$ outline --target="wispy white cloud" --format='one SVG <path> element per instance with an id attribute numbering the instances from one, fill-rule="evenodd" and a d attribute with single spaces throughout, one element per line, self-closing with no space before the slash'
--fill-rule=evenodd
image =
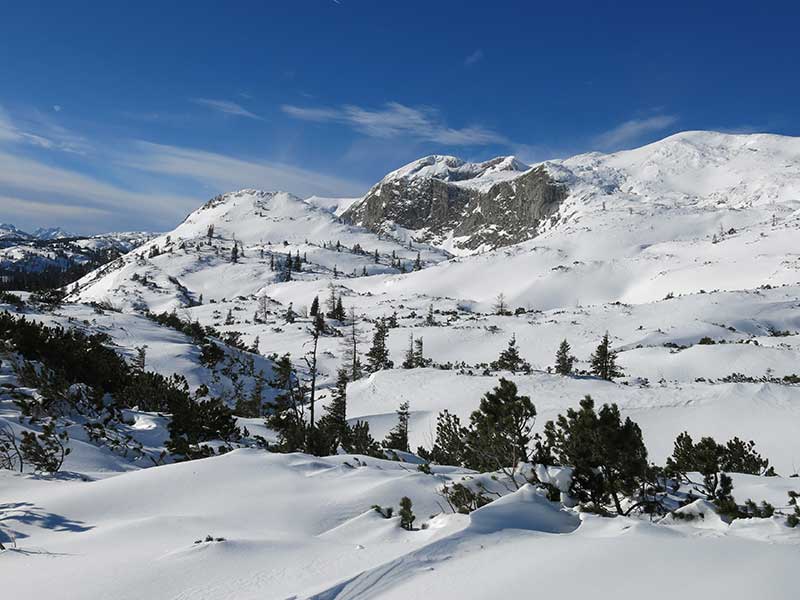
<path id="1" fill-rule="evenodd" d="M 34 112 L 20 124 L 19 119 L 13 120 L 7 112 L 0 105 L 0 142 L 15 142 L 47 149 L 75 153 L 83 153 L 89 148 L 86 139 L 53 122 L 50 118 L 38 112 Z"/>
<path id="2" fill-rule="evenodd" d="M 421 140 L 456 146 L 503 144 L 510 143 L 505 136 L 484 127 L 475 125 L 462 128 L 454 128 L 447 126 L 438 111 L 429 107 L 409 107 L 397 102 L 389 102 L 379 109 L 369 109 L 353 105 L 346 105 L 337 108 L 329 107 L 300 107 L 292 105 L 283 105 L 282 110 L 288 115 L 294 118 L 314 122 L 330 122 L 344 124 L 368 136 L 382 138 L 409 137 Z"/>
<path id="3" fill-rule="evenodd" d="M 465 58 L 464 63 L 465 67 L 470 67 L 484 59 L 485 56 L 483 51 L 481 49 L 477 49 Z"/>
<path id="4" fill-rule="evenodd" d="M 79 219 L 84 222 L 89 219 L 107 218 L 113 214 L 111 210 L 54 201 L 40 201 L 0 195 L 0 204 L 3 208 L 3 216 L 6 221 L 17 222 L 19 218 L 23 220 L 37 219 L 39 224 L 44 223 L 49 223 L 53 224 L 63 222 L 64 219 Z"/>
<path id="5" fill-rule="evenodd" d="M 642 137 L 648 134 L 664 130 L 678 121 L 676 116 L 663 114 L 639 119 L 632 119 L 624 122 L 596 136 L 594 141 L 597 146 L 603 149 L 616 149 L 640 141 Z"/>
<path id="6" fill-rule="evenodd" d="M 363 184 L 304 168 L 267 160 L 238 158 L 207 151 L 143 141 L 137 141 L 132 149 L 119 159 L 118 163 L 126 167 L 169 176 L 188 178 L 208 184 L 219 190 L 228 190 L 246 187 L 253 187 L 271 190 L 283 190 L 302 196 L 315 194 L 324 195 L 350 195 L 363 193 L 368 186 Z"/>
<path id="7" fill-rule="evenodd" d="M 0 189 L 17 191 L 15 196 L 26 196 L 33 199 L 50 196 L 55 196 L 54 203 L 65 203 L 68 198 L 73 205 L 119 211 L 121 214 L 147 211 L 149 216 L 173 218 L 182 214 L 197 201 L 186 197 L 125 188 L 73 170 L 46 164 L 40 160 L 0 151 Z"/>
<path id="8" fill-rule="evenodd" d="M 214 99 L 198 98 L 194 98 L 193 102 L 224 114 L 243 117 L 258 120 L 263 120 L 263 118 L 246 109 L 239 104 L 231 101 Z"/>

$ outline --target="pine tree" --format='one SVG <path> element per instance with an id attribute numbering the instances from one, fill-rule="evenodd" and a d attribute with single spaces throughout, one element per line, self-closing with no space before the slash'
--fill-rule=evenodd
<path id="1" fill-rule="evenodd" d="M 404 359 L 401 365 L 402 369 L 412 369 L 417 366 L 415 358 L 414 349 L 414 340 L 413 331 L 409 335 L 409 343 L 408 348 L 404 356 Z"/>
<path id="2" fill-rule="evenodd" d="M 362 340 L 361 330 L 358 326 L 355 310 L 351 307 L 348 318 L 348 331 L 343 340 L 344 353 L 343 351 L 344 364 L 349 371 L 351 382 L 360 379 L 363 375 L 361 362 L 358 348 Z"/>
<path id="3" fill-rule="evenodd" d="M 210 244 L 213 237 L 214 233 L 214 224 L 210 224 L 207 229 L 207 237 L 209 241 Z"/>
<path id="4" fill-rule="evenodd" d="M 616 364 L 617 353 L 610 349 L 610 343 L 608 331 L 606 332 L 596 350 L 591 357 L 591 362 L 592 372 L 603 380 L 612 381 L 614 377 L 621 377 L 623 374 Z"/>
<path id="5" fill-rule="evenodd" d="M 529 397 L 519 395 L 516 384 L 502 377 L 497 386 L 482 398 L 478 410 L 474 411 L 470 418 L 470 426 L 466 436 L 466 452 L 468 466 L 479 471 L 491 471 L 500 470 L 510 477 L 515 486 L 519 486 L 515 476 L 519 463 L 528 461 L 528 448 L 536 415 L 536 410 Z"/>
<path id="6" fill-rule="evenodd" d="M 424 355 L 423 339 L 424 338 L 420 337 L 414 340 L 413 360 L 414 362 L 415 368 L 424 368 L 429 366 L 431 361 L 425 358 Z"/>
<path id="7" fill-rule="evenodd" d="M 345 448 L 348 453 L 364 455 L 379 458 L 385 458 L 385 454 L 382 449 L 379 443 L 371 436 L 368 422 L 364 421 L 357 421 L 350 430 L 349 435 L 349 440 Z"/>
<path id="8" fill-rule="evenodd" d="M 341 296 L 337 297 L 337 298 L 333 313 L 333 318 L 338 321 L 344 321 L 346 318 L 346 316 L 342 301 Z"/>
<path id="9" fill-rule="evenodd" d="M 417 252 L 417 254 L 416 258 L 414 262 L 413 268 L 416 272 L 422 269 L 422 265 L 420 252 Z"/>
<path id="10" fill-rule="evenodd" d="M 399 512 L 400 520 L 400 526 L 404 529 L 410 531 L 413 529 L 413 523 L 415 519 L 415 516 L 412 511 L 412 503 L 411 499 L 407 497 L 402 497 L 400 503 L 400 508 Z"/>
<path id="11" fill-rule="evenodd" d="M 65 458 L 72 450 L 67 446 L 69 438 L 65 430 L 57 431 L 55 420 L 51 420 L 42 426 L 41 433 L 22 431 L 19 448 L 23 461 L 33 466 L 35 472 L 46 473 L 57 473 L 63 464 Z"/>
<path id="12" fill-rule="evenodd" d="M 383 443 L 383 446 L 388 449 L 410 452 L 408 440 L 410 414 L 408 401 L 404 401 L 400 405 L 397 411 L 398 422 L 396 426 L 388 433 L 386 438 Z"/>
<path id="13" fill-rule="evenodd" d="M 238 246 L 235 242 L 234 244 L 231 253 L 231 261 L 232 263 L 236 263 L 238 262 L 239 254 Z"/>
<path id="14" fill-rule="evenodd" d="M 293 270 L 298 272 L 302 271 L 302 265 L 299 253 L 299 250 L 297 250 L 294 260 L 293 266 Z"/>
<path id="15" fill-rule="evenodd" d="M 617 514 L 625 514 L 621 504 L 622 498 L 634 494 L 644 482 L 648 468 L 647 453 L 639 426 L 628 418 L 623 422 L 616 404 L 604 404 L 600 411 L 595 411 L 593 399 L 587 395 L 580 403 L 580 410 L 569 408 L 565 415 L 559 415 L 555 422 L 551 421 L 545 425 L 545 437 L 559 463 L 573 467 L 573 475 L 570 493 L 581 502 L 591 504 L 596 510 L 603 511 L 605 506 L 612 501 Z"/>
<path id="16" fill-rule="evenodd" d="M 492 363 L 492 368 L 496 370 L 503 370 L 515 373 L 518 371 L 528 371 L 531 367 L 522 359 L 516 346 L 516 341 L 515 334 L 512 334 L 512 338 L 509 340 L 507 348 L 501 352 L 497 360 Z"/>
<path id="17" fill-rule="evenodd" d="M 266 426 L 278 434 L 279 442 L 275 449 L 285 452 L 293 452 L 304 450 L 306 446 L 306 424 L 304 416 L 305 393 L 294 370 L 289 354 L 286 354 L 274 361 L 273 378 L 270 382 L 270 386 L 277 391 L 273 404 L 269 408 L 266 418 Z"/>
<path id="18" fill-rule="evenodd" d="M 329 453 L 335 453 L 339 446 L 345 447 L 349 439 L 350 430 L 346 420 L 346 390 L 349 379 L 347 371 L 339 368 L 335 387 L 331 391 L 331 402 L 325 406 L 325 415 L 320 419 L 319 428 L 325 432 L 325 437 L 330 444 Z"/>
<path id="19" fill-rule="evenodd" d="M 425 321 L 425 326 L 434 326 L 438 325 L 435 318 L 433 304 L 429 304 L 428 310 Z"/>
<path id="20" fill-rule="evenodd" d="M 289 303 L 289 305 L 287 309 L 284 317 L 287 323 L 294 323 L 296 318 L 296 314 L 294 310 L 293 311 L 293 307 L 292 303 Z"/>
<path id="21" fill-rule="evenodd" d="M 463 466 L 466 455 L 466 445 L 465 441 L 467 430 L 461 424 L 459 417 L 444 409 L 437 417 L 436 436 L 434 444 L 430 454 L 432 461 L 440 465 L 457 466 Z"/>
<path id="22" fill-rule="evenodd" d="M 386 344 L 388 336 L 388 328 L 386 320 L 382 318 L 376 322 L 373 337 L 372 346 L 366 354 L 367 360 L 367 372 L 372 373 L 386 369 L 391 369 L 393 364 L 389 356 L 389 352 Z"/>
<path id="23" fill-rule="evenodd" d="M 309 315 L 311 316 L 315 316 L 318 314 L 319 310 L 319 299 L 316 295 L 312 301 L 311 306 L 309 310 Z"/>
<path id="24" fill-rule="evenodd" d="M 572 373 L 575 357 L 571 355 L 571 347 L 565 338 L 560 345 L 556 355 L 556 359 L 555 372 L 566 377 Z"/>

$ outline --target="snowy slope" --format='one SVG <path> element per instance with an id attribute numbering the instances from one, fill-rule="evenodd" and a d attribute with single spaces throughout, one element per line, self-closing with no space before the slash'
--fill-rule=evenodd
<path id="1" fill-rule="evenodd" d="M 687 132 L 635 150 L 606 155 L 594 153 L 538 165 L 569 192 L 532 240 L 498 249 L 452 257 L 456 239 L 437 247 L 414 242 L 417 231 L 396 227 L 389 238 L 340 221 L 353 199 L 299 198 L 287 193 L 243 190 L 212 199 L 173 229 L 80 280 L 68 297 L 77 303 L 32 317 L 107 332 L 124 353 L 146 343 L 150 369 L 185 374 L 193 387 L 210 380 L 225 389 L 229 382 L 200 367 L 191 341 L 140 316 L 81 305 L 90 301 L 132 313 L 137 310 L 170 311 L 255 344 L 262 355 L 289 353 L 303 376 L 311 322 L 305 312 L 315 295 L 324 304 L 332 291 L 356 317 L 362 355 L 368 348 L 376 320 L 395 315 L 387 346 L 398 367 L 412 337 L 422 340 L 432 368 L 383 370 L 348 385 L 347 418 L 366 421 L 377 440 L 397 424 L 396 409 L 403 400 L 410 401 L 410 445 L 431 447 L 438 412 L 446 409 L 465 420 L 501 376 L 511 378 L 538 408 L 536 430 L 590 393 L 598 404 L 614 402 L 641 427 L 651 462 L 663 464 L 678 433 L 753 440 L 781 477 L 735 476 L 736 500 L 764 499 L 784 508 L 800 462 L 800 370 L 800 138 Z M 501 479 L 438 466 L 430 476 L 410 464 L 342 456 L 321 458 L 242 449 L 216 458 L 110 475 L 136 468 L 89 448 L 79 446 L 68 470 L 103 478 L 92 482 L 0 473 L 0 504 L 12 505 L 0 526 L 15 533 L 21 550 L 0 557 L 0 577 L 23 596 L 102 598 L 430 598 L 581 597 L 612 588 L 616 598 L 673 598 L 685 588 L 707 597 L 784 599 L 796 597 L 794 570 L 800 536 L 780 519 L 737 520 L 730 527 L 713 514 L 692 522 L 597 517 L 560 508 L 526 487 L 510 496 Z M 426 157 L 386 177 L 421 181 L 433 176 L 470 193 L 514 181 L 531 169 L 508 157 L 473 165 L 452 157 Z M 559 343 L 567 339 L 582 371 L 606 331 L 625 374 L 612 383 L 584 374 L 564 378 L 550 372 Z M 441 485 L 475 476 L 504 497 L 467 517 L 443 512 Z M 341 365 L 348 324 L 327 319 L 333 330 L 319 339 L 318 412 L 330 401 L 329 389 Z M 421 530 L 406 532 L 369 509 L 374 504 L 395 506 L 403 495 L 411 497 Z M 485 371 L 512 337 L 533 371 L 528 375 Z M 289 254 L 308 257 L 289 282 L 269 265 Z M 138 414 L 142 434 L 165 431 L 159 416 Z M 665 578 L 681 577 L 679 586 L 653 579 L 654 555 Z M 260 419 L 247 420 L 249 431 L 270 437 Z M 393 255 L 409 269 L 420 252 L 420 270 L 401 274 Z M 512 314 L 494 314 L 499 293 Z M 226 541 L 193 544 L 208 534 Z M 16 419 L 9 401 L 0 417 Z M 293 323 L 284 318 L 290 307 L 299 315 Z"/>

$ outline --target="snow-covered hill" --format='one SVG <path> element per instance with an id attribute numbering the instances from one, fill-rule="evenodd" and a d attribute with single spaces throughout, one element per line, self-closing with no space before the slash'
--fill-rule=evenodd
<path id="1" fill-rule="evenodd" d="M 7 275 L 20 274 L 35 274 L 47 271 L 61 271 L 88 266 L 98 266 L 114 257 L 129 252 L 156 235 L 148 232 L 115 232 L 90 236 L 79 236 L 69 233 L 58 227 L 38 229 L 31 234 L 18 229 L 12 225 L 0 225 L 0 272 Z"/>
<path id="2" fill-rule="evenodd" d="M 312 319 L 307 313 L 315 296 L 326 313 L 330 298 L 341 300 L 348 318 L 325 317 L 328 327 L 318 339 L 316 412 L 321 415 L 354 342 L 363 359 L 381 320 L 389 321 L 387 348 L 395 368 L 379 370 L 347 385 L 347 420 L 366 422 L 378 441 L 397 425 L 396 410 L 402 401 L 410 402 L 410 448 L 432 447 L 438 413 L 445 409 L 465 422 L 502 375 L 513 381 L 538 409 L 534 432 L 590 394 L 598 404 L 613 403 L 640 426 L 650 461 L 663 466 L 678 434 L 753 440 L 779 477 L 734 475 L 736 501 L 764 499 L 787 511 L 787 491 L 800 489 L 800 256 L 800 137 L 685 132 L 638 149 L 605 155 L 594 153 L 529 166 L 509 157 L 475 164 L 444 156 L 425 157 L 388 175 L 362 199 L 300 198 L 288 193 L 243 190 L 218 196 L 191 213 L 183 223 L 85 276 L 69 289 L 68 304 L 28 317 L 108 334 L 122 354 L 147 344 L 149 365 L 161 374 L 183 373 L 193 389 L 205 382 L 221 395 L 233 393 L 228 370 L 203 368 L 194 342 L 135 312 L 174 312 L 181 319 L 212 327 L 262 355 L 252 359 L 271 370 L 271 356 L 289 353 L 299 376 L 309 382 Z M 564 508 L 527 485 L 516 491 L 503 476 L 434 465 L 432 475 L 417 469 L 415 456 L 401 453 L 404 463 L 350 455 L 319 457 L 241 449 L 214 458 L 144 469 L 81 445 L 68 470 L 100 481 L 0 474 L 0 506 L 10 506 L 0 526 L 15 533 L 22 551 L 0 557 L 1 579 L 32 596 L 102 598 L 493 598 L 531 595 L 579 597 L 607 588 L 620 598 L 675 598 L 675 585 L 653 585 L 652 556 L 658 556 L 663 573 L 680 573 L 682 585 L 710 597 L 792 599 L 796 593 L 791 567 L 800 539 L 781 517 L 735 520 L 731 526 L 700 500 L 683 508 L 689 519 L 648 515 L 608 518 Z M 452 514 L 441 495 L 443 484 L 484 483 L 495 501 L 468 515 Z M 610 383 L 590 374 L 590 357 L 606 332 L 624 373 Z M 133 411 L 139 435 L 153 453 L 164 443 L 166 417 Z M 412 497 L 419 530 L 405 532 L 370 506 L 396 506 L 402 496 Z M 512 339 L 531 370 L 512 374 L 489 366 Z M 20 418 L 7 387 L 16 376 L 7 363 L 1 373 L 2 419 L 16 426 Z M 552 370 L 561 340 L 569 341 L 577 372 L 563 377 Z M 428 367 L 399 368 L 410 346 L 420 339 Z M 274 440 L 262 419 L 239 419 L 252 433 Z M 24 552 L 49 554 L 46 563 Z"/>

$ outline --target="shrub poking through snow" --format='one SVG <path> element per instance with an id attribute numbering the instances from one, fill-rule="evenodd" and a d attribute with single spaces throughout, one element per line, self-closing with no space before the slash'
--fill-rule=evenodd
<path id="1" fill-rule="evenodd" d="M 19 449 L 24 461 L 32 466 L 36 472 L 53 473 L 58 472 L 63 464 L 65 457 L 70 454 L 71 449 L 67 446 L 69 439 L 66 431 L 57 431 L 55 419 L 44 424 L 40 433 L 22 432 L 22 437 Z"/>
<path id="2" fill-rule="evenodd" d="M 372 509 L 386 519 L 390 519 L 393 515 L 394 511 L 393 507 L 382 507 L 376 504 L 372 506 Z"/>
<path id="3" fill-rule="evenodd" d="M 400 501 L 400 508 L 399 512 L 400 520 L 400 527 L 409 531 L 413 530 L 413 523 L 415 519 L 412 509 L 412 503 L 411 499 L 407 497 L 403 497 Z"/>
<path id="4" fill-rule="evenodd" d="M 569 409 L 565 415 L 560 415 L 555 422 L 551 421 L 545 425 L 545 436 L 547 444 L 562 465 L 573 467 L 571 494 L 588 507 L 603 513 L 607 504 L 612 503 L 617 514 L 627 514 L 631 509 L 623 510 L 622 503 L 623 498 L 633 496 L 644 483 L 648 471 L 647 453 L 639 426 L 628 418 L 622 421 L 617 404 L 605 405 L 597 412 L 591 397 L 587 396 L 581 401 L 579 410 Z"/>

